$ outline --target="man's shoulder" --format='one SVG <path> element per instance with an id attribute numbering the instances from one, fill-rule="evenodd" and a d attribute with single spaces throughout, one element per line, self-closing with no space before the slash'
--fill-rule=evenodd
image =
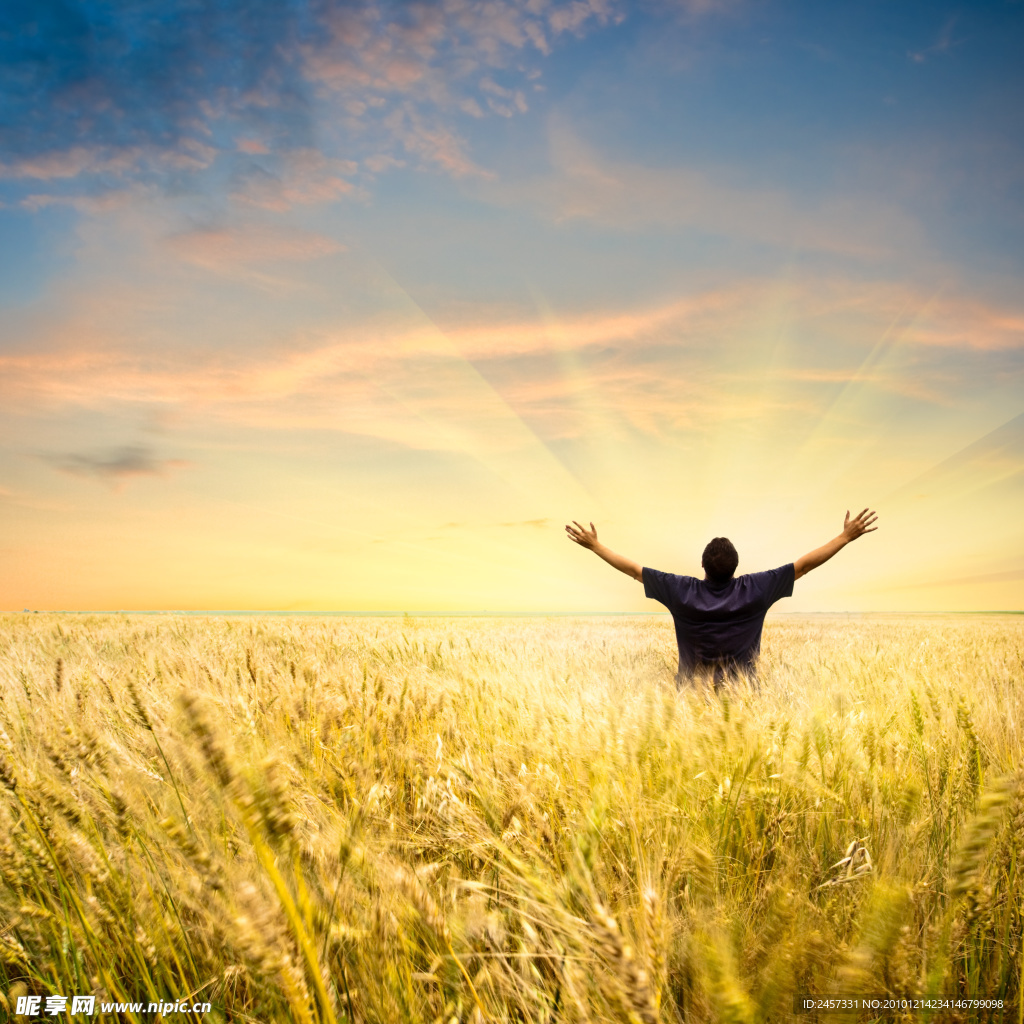
<path id="1" fill-rule="evenodd" d="M 795 581 L 795 566 L 792 561 L 774 569 L 749 574 L 736 578 L 744 589 L 755 594 L 760 593 L 776 599 L 780 596 L 789 596 Z"/>
<path id="2" fill-rule="evenodd" d="M 692 577 L 684 576 L 650 568 L 645 566 L 642 570 L 642 581 L 644 585 L 646 596 L 674 604 L 686 601 L 692 587 L 697 581 Z"/>
<path id="3" fill-rule="evenodd" d="M 699 582 L 695 577 L 668 572 L 644 566 L 642 570 L 645 576 L 649 574 L 667 583 L 674 582 L 685 584 L 689 584 Z"/>
<path id="4" fill-rule="evenodd" d="M 737 577 L 737 581 L 747 580 L 756 581 L 764 581 L 774 579 L 780 576 L 785 576 L 795 572 L 795 566 L 793 562 L 789 562 L 773 569 L 765 570 L 747 574 Z"/>

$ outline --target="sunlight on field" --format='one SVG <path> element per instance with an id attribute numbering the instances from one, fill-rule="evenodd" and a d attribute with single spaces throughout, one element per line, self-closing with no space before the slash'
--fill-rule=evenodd
<path id="1" fill-rule="evenodd" d="M 1024 780 L 1022 760 L 1024 617 L 777 618 L 766 625 L 760 692 L 743 685 L 718 697 L 674 690 L 675 646 L 669 619 L 319 619 L 8 615 L 0 621 L 0 1010 L 25 994 L 90 993 L 107 1000 L 209 1000 L 208 1021 L 764 1021 L 791 1017 L 794 993 L 966 995 L 1004 1000 L 1005 1020 L 1020 1021 Z M 941 1019 L 973 1019 L 966 1009 Z"/>

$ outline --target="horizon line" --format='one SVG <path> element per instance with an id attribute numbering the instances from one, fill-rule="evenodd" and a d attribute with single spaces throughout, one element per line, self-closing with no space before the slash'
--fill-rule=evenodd
<path id="1" fill-rule="evenodd" d="M 480 617 L 485 618 L 518 617 L 544 618 L 559 617 L 631 617 L 671 616 L 667 610 L 637 611 L 502 611 L 485 610 L 465 611 L 379 610 L 299 610 L 277 609 L 25 609 L 19 610 L 0 610 L 1 615 L 50 614 L 77 615 L 167 615 L 246 616 L 369 617 L 414 618 L 429 617 Z M 882 610 L 787 611 L 771 611 L 768 616 L 889 615 L 1024 615 L 1024 609 L 944 610 Z"/>

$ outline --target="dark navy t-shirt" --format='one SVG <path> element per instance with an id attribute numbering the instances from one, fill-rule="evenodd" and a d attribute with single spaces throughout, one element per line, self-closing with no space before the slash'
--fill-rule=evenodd
<path id="1" fill-rule="evenodd" d="M 701 668 L 714 668 L 717 678 L 725 671 L 738 670 L 752 672 L 759 651 L 763 623 L 768 610 L 779 598 L 792 596 L 795 577 L 794 564 L 790 563 L 773 570 L 735 577 L 719 586 L 705 580 L 662 572 L 644 567 L 642 575 L 646 596 L 664 604 L 673 616 L 679 651 L 679 675 L 688 675 Z"/>

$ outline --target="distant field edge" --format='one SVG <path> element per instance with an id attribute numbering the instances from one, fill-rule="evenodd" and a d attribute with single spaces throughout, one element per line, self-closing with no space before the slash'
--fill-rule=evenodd
<path id="1" fill-rule="evenodd" d="M 166 615 L 189 616 L 290 617 L 441 618 L 570 618 L 593 617 L 668 617 L 668 611 L 603 611 L 599 612 L 577 611 L 427 611 L 411 610 L 407 611 L 293 610 L 263 609 L 258 610 L 228 609 L 8 609 L 0 612 L 6 615 L 34 614 L 93 615 Z M 950 615 L 1004 615 L 1011 616 L 1024 615 L 1024 610 L 1018 609 L 964 610 L 948 609 L 924 611 L 883 610 L 865 611 L 772 611 L 769 618 L 804 617 L 831 617 L 840 616 L 864 618 L 879 616 L 915 616 L 920 617 Z"/>

